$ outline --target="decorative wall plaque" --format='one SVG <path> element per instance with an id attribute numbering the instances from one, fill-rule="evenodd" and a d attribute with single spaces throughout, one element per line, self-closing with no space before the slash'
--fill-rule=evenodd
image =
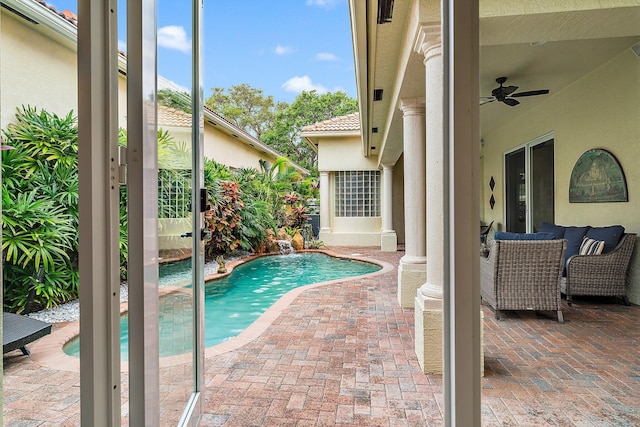
<path id="1" fill-rule="evenodd" d="M 571 175 L 569 186 L 569 203 L 624 202 L 628 202 L 628 198 L 627 185 L 623 170 L 615 157 L 607 151 L 602 149 L 591 149 L 582 154 L 574 166 Z"/>

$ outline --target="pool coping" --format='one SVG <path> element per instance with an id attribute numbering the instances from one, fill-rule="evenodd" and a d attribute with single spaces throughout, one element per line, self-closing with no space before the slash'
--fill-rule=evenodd
<path id="1" fill-rule="evenodd" d="M 204 357 L 208 358 L 223 354 L 237 349 L 259 337 L 302 292 L 313 288 L 357 280 L 382 274 L 392 271 L 395 267 L 387 262 L 363 256 L 357 253 L 349 255 L 339 254 L 328 249 L 310 249 L 297 252 L 319 252 L 336 258 L 356 260 L 372 263 L 381 266 L 380 270 L 362 275 L 348 277 L 301 286 L 291 290 L 280 298 L 240 334 L 212 347 L 205 348 Z M 64 345 L 80 334 L 80 321 L 76 320 L 67 324 L 35 342 L 30 345 L 31 359 L 39 365 L 53 369 L 74 372 L 80 372 L 80 358 L 65 354 L 63 350 Z M 160 357 L 160 368 L 171 367 L 193 362 L 192 352 L 179 355 Z M 261 256 L 269 256 L 278 254 L 255 254 L 247 257 L 231 261 L 227 265 L 227 273 L 218 273 L 206 276 L 205 281 L 216 279 L 230 274 L 234 268 Z M 166 286 L 159 289 L 160 296 L 178 292 L 190 292 L 189 289 Z M 121 372 L 128 372 L 128 362 L 121 361 Z M 120 304 L 121 314 L 128 310 L 128 303 L 124 302 Z"/>

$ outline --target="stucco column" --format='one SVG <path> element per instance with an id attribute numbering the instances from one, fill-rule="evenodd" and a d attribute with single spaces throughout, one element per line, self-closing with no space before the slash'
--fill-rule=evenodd
<path id="1" fill-rule="evenodd" d="M 426 281 L 425 198 L 425 108 L 424 99 L 402 99 L 400 107 L 403 113 L 404 182 L 405 244 L 405 255 L 401 258 L 398 270 L 398 301 L 402 307 L 413 307 L 417 290 Z"/>
<path id="2" fill-rule="evenodd" d="M 397 236 L 395 231 L 393 228 L 393 189 L 393 165 L 383 164 L 382 179 L 382 219 L 381 242 L 381 250 L 386 251 L 393 252 L 397 251 Z"/>
<path id="3" fill-rule="evenodd" d="M 330 225 L 330 212 L 329 205 L 330 201 L 329 180 L 329 171 L 320 171 L 320 180 L 319 184 L 320 190 L 320 232 L 329 233 L 331 232 Z"/>
<path id="4" fill-rule="evenodd" d="M 428 262 L 426 273 L 426 280 L 418 290 L 415 298 L 416 352 L 421 366 L 425 373 L 443 373 L 443 300 L 444 266 L 444 177 L 443 90 L 443 68 L 440 25 L 424 25 L 419 28 L 414 48 L 416 52 L 424 55 L 425 74 L 426 84 L 425 88 L 426 102 L 425 106 L 426 118 L 426 186 L 428 190 L 426 196 L 426 241 L 428 242 L 426 254 Z"/>

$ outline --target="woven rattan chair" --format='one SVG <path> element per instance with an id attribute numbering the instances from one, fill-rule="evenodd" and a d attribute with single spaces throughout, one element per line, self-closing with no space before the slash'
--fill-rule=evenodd
<path id="1" fill-rule="evenodd" d="M 630 233 L 623 235 L 615 249 L 609 252 L 599 255 L 580 255 L 572 256 L 567 262 L 566 279 L 563 279 L 562 292 L 566 294 L 568 306 L 572 305 L 573 295 L 622 297 L 625 303 L 629 305 L 626 293 L 626 275 L 636 239 L 636 235 Z"/>
<path id="2" fill-rule="evenodd" d="M 561 287 L 563 264 L 566 250 L 567 240 L 511 240 L 493 241 L 488 258 L 481 257 L 481 298 L 492 306 L 495 312 L 496 319 L 500 319 L 500 310 L 519 310 L 556 311 L 558 322 L 563 323 L 563 315 L 561 309 Z"/>

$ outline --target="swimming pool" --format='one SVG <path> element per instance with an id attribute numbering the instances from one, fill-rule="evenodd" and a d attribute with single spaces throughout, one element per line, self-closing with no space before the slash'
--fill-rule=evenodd
<path id="1" fill-rule="evenodd" d="M 205 347 L 211 347 L 239 334 L 259 317 L 280 298 L 292 289 L 309 284 L 363 275 L 382 269 L 379 265 L 355 260 L 337 258 L 321 253 L 298 253 L 292 254 L 260 257 L 238 266 L 228 276 L 208 282 L 205 287 Z M 192 350 L 191 332 L 191 296 L 182 292 L 177 292 L 161 297 L 159 310 L 160 344 L 160 357 L 183 354 Z M 189 285 L 191 262 L 188 260 L 177 263 L 162 265 L 160 269 L 161 285 L 165 283 Z M 125 313 L 121 318 L 121 357 L 125 360 L 128 353 L 128 319 Z M 74 338 L 64 348 L 65 353 L 75 356 L 79 355 L 79 338 Z"/>

